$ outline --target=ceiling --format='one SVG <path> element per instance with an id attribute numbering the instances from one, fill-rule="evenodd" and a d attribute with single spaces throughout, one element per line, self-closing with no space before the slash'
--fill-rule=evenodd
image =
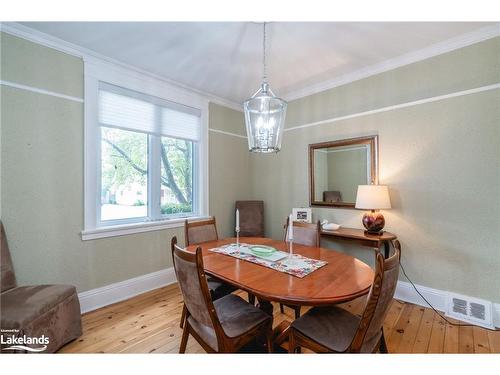
<path id="1" fill-rule="evenodd" d="M 27 22 L 22 24 L 61 39 L 196 89 L 240 104 L 258 89 L 262 72 L 262 24 L 250 22 Z M 299 91 L 355 72 L 411 52 L 448 40 L 494 24 L 488 23 L 462 22 L 418 23 L 369 22 L 278 22 L 268 24 L 268 77 L 273 90 L 278 96 L 289 97 Z"/>

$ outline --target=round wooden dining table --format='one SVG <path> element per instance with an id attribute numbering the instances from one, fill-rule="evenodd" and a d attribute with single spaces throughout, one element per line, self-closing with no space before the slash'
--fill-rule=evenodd
<path id="1" fill-rule="evenodd" d="M 293 252 L 309 258 L 327 261 L 326 265 L 301 278 L 244 260 L 227 255 L 210 251 L 210 249 L 227 244 L 236 242 L 236 238 L 227 238 L 195 245 L 189 246 L 187 250 L 194 251 L 198 246 L 202 248 L 204 266 L 205 272 L 254 295 L 258 298 L 261 309 L 267 312 L 272 316 L 273 307 L 270 301 L 291 305 L 306 306 L 312 306 L 331 305 L 349 301 L 368 293 L 374 277 L 374 272 L 371 267 L 352 256 L 329 249 L 305 246 L 294 244 Z M 287 252 L 287 244 L 283 241 L 266 238 L 242 237 L 239 243 L 266 245 Z"/>

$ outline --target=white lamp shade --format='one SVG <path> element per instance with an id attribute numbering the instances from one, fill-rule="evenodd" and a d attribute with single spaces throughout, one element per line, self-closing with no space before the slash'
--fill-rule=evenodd
<path id="1" fill-rule="evenodd" d="M 390 199 L 389 194 L 388 187 L 383 185 L 359 185 L 358 187 L 355 208 L 360 209 L 376 210 L 379 209 L 390 209 L 391 207 Z"/>

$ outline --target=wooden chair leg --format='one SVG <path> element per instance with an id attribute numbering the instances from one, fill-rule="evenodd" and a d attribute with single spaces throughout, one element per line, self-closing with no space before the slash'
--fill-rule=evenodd
<path id="1" fill-rule="evenodd" d="M 295 306 L 294 309 L 295 315 L 295 319 L 301 318 L 300 317 L 301 311 L 301 307 L 299 306 Z"/>
<path id="2" fill-rule="evenodd" d="M 383 328 L 382 330 L 382 335 L 380 341 L 380 345 L 379 347 L 380 353 L 388 354 L 389 353 L 388 350 L 387 345 L 386 343 Z"/>
<path id="3" fill-rule="evenodd" d="M 268 353 L 273 353 L 274 349 L 273 346 L 273 334 L 274 334 L 272 329 L 270 329 L 266 336 L 266 340 L 267 344 Z"/>
<path id="4" fill-rule="evenodd" d="M 186 318 L 186 312 L 187 310 L 185 304 L 183 304 L 182 312 L 181 317 L 180 324 L 180 328 L 183 328 L 184 326 L 184 325 Z"/>
<path id="5" fill-rule="evenodd" d="M 188 327 L 187 322 L 185 322 L 182 336 L 179 350 L 179 354 L 181 354 L 185 353 L 186 348 L 189 335 Z"/>
<path id="6" fill-rule="evenodd" d="M 288 352 L 293 355 L 296 351 L 296 344 L 295 337 L 293 331 L 293 329 L 290 329 L 289 332 L 288 348 Z"/>
<path id="7" fill-rule="evenodd" d="M 300 306 L 287 306 L 294 310 L 295 319 L 296 319 L 300 318 L 301 308 Z M 280 312 L 283 313 L 284 313 L 284 305 L 280 303 Z"/>
<path id="8" fill-rule="evenodd" d="M 248 294 L 248 302 L 251 304 L 255 306 L 255 296 L 253 294 L 249 293 Z"/>

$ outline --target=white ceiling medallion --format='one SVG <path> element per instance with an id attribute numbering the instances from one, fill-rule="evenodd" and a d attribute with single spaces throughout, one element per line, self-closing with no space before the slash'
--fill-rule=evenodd
<path id="1" fill-rule="evenodd" d="M 263 26 L 263 76 L 260 89 L 249 99 L 244 102 L 244 111 L 249 150 L 252 152 L 263 153 L 268 153 L 279 152 L 281 147 L 287 104 L 283 99 L 276 97 L 270 88 L 267 81 L 266 70 L 266 24 L 264 21 Z"/>

